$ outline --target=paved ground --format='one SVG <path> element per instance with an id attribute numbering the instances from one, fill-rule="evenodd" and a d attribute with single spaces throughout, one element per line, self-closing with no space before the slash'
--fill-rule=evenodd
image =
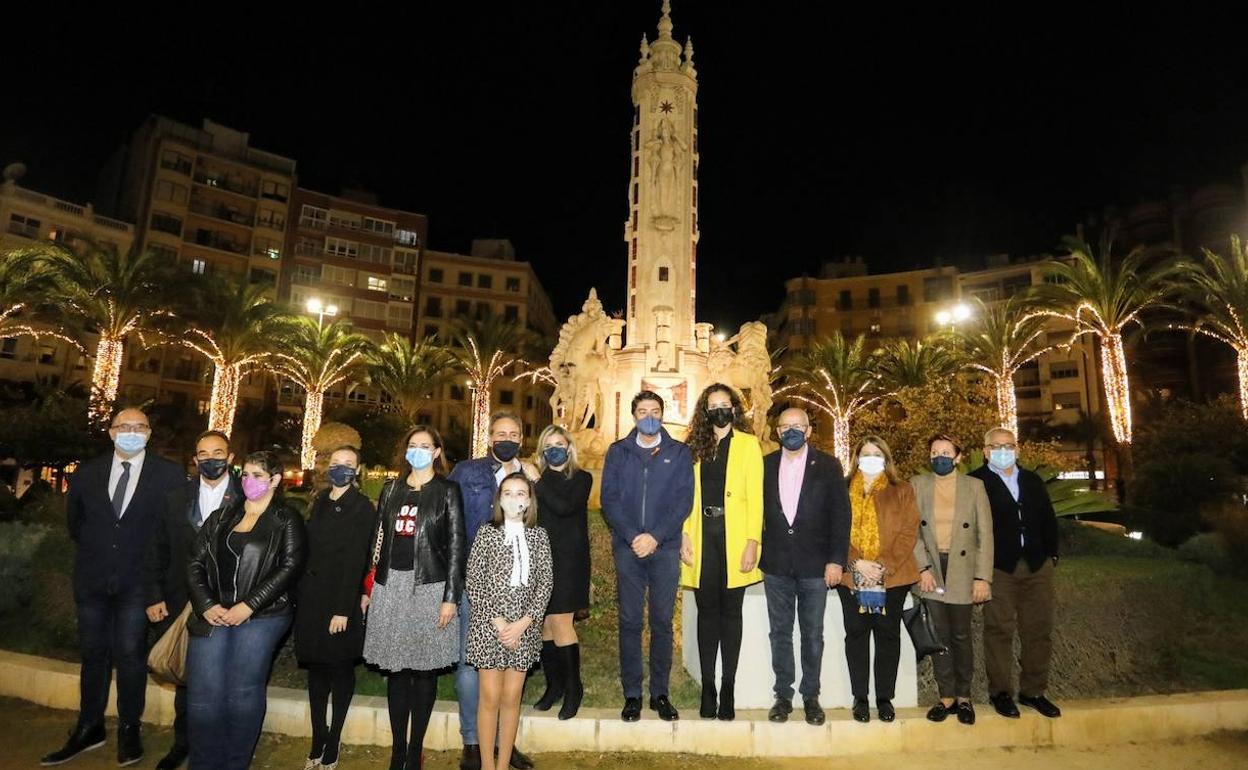
<path id="1" fill-rule="evenodd" d="M 956 767 L 960 770 L 1082 770 L 1242 770 L 1248 766 L 1248 732 L 1164 744 L 1146 743 L 1084 749 L 1005 750 L 998 749 L 973 752 L 933 752 L 922 757 L 924 767 Z M 612 754 L 545 754 L 537 758 L 540 770 L 621 770 L 642 767 L 652 770 L 765 770 L 793 770 L 828 767 L 828 762 L 817 760 L 739 760 L 682 755 Z M 20 700 L 0 698 L 0 744 L 3 748 L 3 769 L 37 767 L 39 756 L 61 745 L 73 713 L 37 707 Z M 253 765 L 254 769 L 299 770 L 307 749 L 305 740 L 265 734 Z M 385 770 L 390 753 L 381 747 L 345 747 L 339 770 Z M 111 719 L 109 744 L 64 766 L 76 770 L 99 770 L 116 767 Z M 144 728 L 148 755 L 136 768 L 152 768 L 171 741 L 168 728 Z M 457 756 L 449 752 L 427 754 L 425 766 L 434 770 L 453 770 Z M 869 758 L 837 760 L 847 766 L 891 766 L 896 760 Z"/>

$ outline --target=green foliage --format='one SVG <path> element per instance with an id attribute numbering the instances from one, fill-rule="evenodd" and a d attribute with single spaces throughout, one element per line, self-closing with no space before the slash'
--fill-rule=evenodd
<path id="1" fill-rule="evenodd" d="M 352 405 L 335 410 L 329 417 L 331 421 L 344 423 L 352 427 L 361 435 L 361 461 L 366 466 L 376 468 L 392 468 L 395 462 L 398 445 L 411 425 L 403 415 L 391 411 Z"/>
<path id="2" fill-rule="evenodd" d="M 77 643 L 77 617 L 72 580 L 75 547 L 63 525 L 49 530 L 34 549 L 31 566 L 32 584 L 38 588 L 31 597 L 31 617 L 45 646 L 51 648 L 74 648 Z"/>
<path id="3" fill-rule="evenodd" d="M 0 613 L 8 613 L 29 604 L 35 585 L 32 579 L 32 562 L 36 549 L 51 529 L 44 525 L 35 525 L 18 522 L 0 523 Z"/>
<path id="4" fill-rule="evenodd" d="M 1182 559 L 1207 566 L 1216 573 L 1223 574 L 1230 571 L 1232 563 L 1230 553 L 1225 540 L 1220 534 L 1212 532 L 1205 532 L 1194 535 L 1180 545 L 1178 549 L 1178 554 Z"/>
<path id="5" fill-rule="evenodd" d="M 87 417 L 87 400 L 61 391 L 50 391 L 36 387 L 29 399 L 7 404 L 0 408 L 0 445 L 26 463 L 36 463 L 58 469 L 107 449 L 106 436 L 90 430 Z"/>

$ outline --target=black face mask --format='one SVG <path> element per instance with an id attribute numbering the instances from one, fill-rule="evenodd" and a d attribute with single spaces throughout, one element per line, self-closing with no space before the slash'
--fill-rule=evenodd
<path id="1" fill-rule="evenodd" d="M 226 459 L 212 458 L 197 461 L 197 468 L 200 475 L 207 480 L 214 481 L 220 478 L 226 471 L 228 467 L 228 463 Z"/>
<path id="2" fill-rule="evenodd" d="M 734 420 L 734 409 L 731 407 L 707 408 L 707 414 L 711 422 L 715 427 L 720 428 L 726 427 L 732 424 Z"/>
<path id="3" fill-rule="evenodd" d="M 514 441 L 505 440 L 493 442 L 492 450 L 495 457 L 502 462 L 509 462 L 517 456 L 520 450 L 520 444 Z"/>

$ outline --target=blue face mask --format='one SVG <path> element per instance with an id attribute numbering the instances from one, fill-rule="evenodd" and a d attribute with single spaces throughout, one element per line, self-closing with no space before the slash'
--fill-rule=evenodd
<path id="1" fill-rule="evenodd" d="M 433 462 L 433 451 L 429 449 L 421 447 L 409 447 L 405 455 L 405 459 L 414 470 L 422 470 L 430 467 Z"/>
<path id="2" fill-rule="evenodd" d="M 652 416 L 648 416 L 637 420 L 637 428 L 642 435 L 651 436 L 658 434 L 661 428 L 661 422 L 660 418 Z"/>
<path id="3" fill-rule="evenodd" d="M 117 449 L 126 454 L 135 454 L 144 449 L 148 439 L 146 434 L 135 432 L 123 432 L 118 434 L 115 440 L 115 445 Z"/>
<path id="4" fill-rule="evenodd" d="M 990 450 L 990 457 L 989 461 L 992 467 L 1002 471 L 1006 470 L 1014 466 L 1016 462 L 1016 450 L 1002 448 Z"/>
<path id="5" fill-rule="evenodd" d="M 569 452 L 567 448 L 560 446 L 551 446 L 543 449 L 543 456 L 548 466 L 555 467 L 560 467 L 567 463 L 569 459 Z"/>
<path id="6" fill-rule="evenodd" d="M 805 444 L 807 439 L 805 431 L 795 428 L 791 428 L 784 431 L 780 434 L 780 442 L 783 447 L 791 451 L 796 451 L 802 448 Z"/>
<path id="7" fill-rule="evenodd" d="M 331 483 L 336 487 L 343 487 L 347 486 L 353 482 L 357 476 L 357 470 L 348 466 L 342 465 L 332 465 L 328 468 L 327 475 Z"/>
<path id="8" fill-rule="evenodd" d="M 930 462 L 933 472 L 940 476 L 945 476 L 951 473 L 956 467 L 955 459 L 945 456 L 937 456 L 932 458 Z"/>

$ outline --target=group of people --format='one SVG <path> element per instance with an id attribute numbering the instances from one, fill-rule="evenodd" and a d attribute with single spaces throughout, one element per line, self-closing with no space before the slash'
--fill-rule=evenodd
<path id="1" fill-rule="evenodd" d="M 556 424 L 540 432 L 534 462 L 520 459 L 524 423 L 511 412 L 492 416 L 488 456 L 460 462 L 447 474 L 442 438 L 430 425 L 413 426 L 396 449 L 395 476 L 383 486 L 376 505 L 359 489 L 360 449 L 335 449 L 306 519 L 282 495 L 284 468 L 272 451 L 250 452 L 237 473 L 228 435 L 208 430 L 195 443 L 195 478 L 188 481 L 180 466 L 146 450 L 151 427 L 143 411 L 124 408 L 111 422 L 112 453 L 82 464 L 69 482 L 68 529 L 77 546 L 74 581 L 82 662 L 80 715 L 64 747 L 43 757 L 43 765 L 58 765 L 105 743 L 104 713 L 114 669 L 117 677 L 118 763 L 140 761 L 149 624 L 159 636 L 184 614 L 188 640 L 186 683 L 175 695 L 174 744 L 156 768 L 247 768 L 264 721 L 266 684 L 277 647 L 293 627 L 295 656 L 307 670 L 312 739 L 305 770 L 336 767 L 360 659 L 386 674 L 393 770 L 418 770 L 440 674 L 454 672 L 465 770 L 535 766 L 515 745 L 526 676 L 540 660 L 547 688 L 533 707 L 574 718 L 584 695 L 575 619 L 590 603 L 588 506 L 593 478 L 579 466 L 573 436 Z M 699 396 L 684 443 L 663 428 L 663 399 L 644 390 L 631 401 L 634 430 L 608 448 L 601 478 L 601 509 L 611 530 L 619 619 L 619 666 L 626 723 L 642 717 L 643 621 L 649 619 L 649 708 L 665 721 L 680 718 L 669 697 L 675 598 L 681 584 L 692 590 L 696 605 L 702 719 L 732 720 L 746 587 L 762 582 L 767 602 L 775 698 L 767 718 L 786 722 L 795 698 L 794 624 L 800 629 L 801 697 L 807 723 L 826 721 L 819 700 L 826 596 L 835 588 L 843 613 L 855 720 L 870 720 L 872 640 L 877 717 L 892 722 L 903 602 L 911 590 L 925 603 L 949 651 L 932 659 L 941 699 L 926 716 L 973 723 L 971 607 L 986 602 L 984 641 L 991 703 L 1003 716 L 1019 717 L 1012 684 L 1015 631 L 1023 648 L 1017 701 L 1053 718 L 1061 713 L 1046 697 L 1057 543 L 1053 509 L 1040 477 L 1018 466 L 1015 437 L 999 428 L 985 436 L 986 464 L 966 476 L 957 470 L 964 450 L 944 434 L 930 440 L 931 472 L 902 480 L 885 441 L 872 435 L 858 443 L 847 475 L 836 458 L 810 445 L 811 423 L 801 408 L 782 411 L 775 429 L 781 448 L 765 457 L 734 389 L 714 383 Z"/>

